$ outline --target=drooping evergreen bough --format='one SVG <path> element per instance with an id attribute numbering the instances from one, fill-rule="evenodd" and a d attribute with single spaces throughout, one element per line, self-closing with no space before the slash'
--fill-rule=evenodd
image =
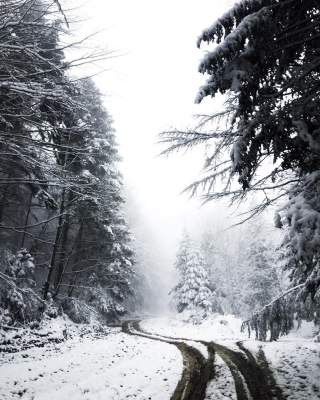
<path id="1" fill-rule="evenodd" d="M 320 127 L 319 111 L 320 107 L 320 56 L 319 52 L 320 30 L 320 5 L 318 0 L 242 0 L 199 36 L 198 45 L 215 43 L 214 49 L 207 52 L 200 65 L 200 72 L 208 75 L 208 80 L 198 93 L 197 102 L 201 102 L 207 96 L 214 97 L 219 93 L 227 96 L 226 107 L 222 113 L 204 117 L 196 131 L 183 132 L 177 131 L 163 133 L 163 141 L 169 145 L 168 152 L 204 143 L 208 146 L 213 145 L 212 154 L 208 154 L 205 165 L 207 174 L 188 188 L 194 193 L 199 189 L 204 190 L 204 197 L 207 201 L 227 196 L 234 200 L 241 200 L 251 191 L 265 192 L 265 196 L 257 210 L 259 211 L 280 199 L 290 198 L 278 217 L 278 225 L 286 228 L 288 242 L 283 245 L 291 247 L 291 259 L 286 266 L 291 272 L 291 286 L 300 288 L 296 297 L 304 300 L 306 309 L 311 302 L 315 308 L 314 321 L 319 320 L 320 274 L 320 226 L 319 222 L 320 204 L 319 190 L 320 186 L 319 159 L 320 145 L 319 133 Z M 220 180 L 227 182 L 223 191 L 215 190 L 222 186 L 216 184 Z M 297 309 L 301 308 L 300 302 L 295 302 Z M 212 129 L 212 122 L 219 124 Z"/>

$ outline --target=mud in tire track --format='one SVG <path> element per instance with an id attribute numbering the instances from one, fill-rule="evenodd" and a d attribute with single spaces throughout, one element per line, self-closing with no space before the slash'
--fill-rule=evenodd
<path id="1" fill-rule="evenodd" d="M 122 331 L 128 334 L 139 336 L 153 340 L 164 342 L 176 346 L 182 354 L 184 367 L 182 375 L 174 392 L 170 399 L 171 400 L 200 400 L 205 399 L 205 395 L 207 384 L 213 377 L 213 359 L 209 358 L 207 361 L 200 352 L 200 351 L 182 341 L 168 338 L 164 338 L 149 334 L 150 333 L 145 332 L 140 328 L 139 321 L 125 321 L 122 326 Z"/>
<path id="2" fill-rule="evenodd" d="M 135 320 L 123 322 L 122 329 L 125 333 L 163 342 L 174 345 L 178 348 L 182 355 L 184 367 L 181 378 L 170 400 L 205 400 L 207 386 L 210 381 L 214 380 L 214 364 L 215 354 L 218 354 L 229 368 L 233 378 L 236 390 L 237 400 L 284 400 L 281 390 L 277 385 L 262 350 L 259 353 L 256 359 L 249 350 L 245 348 L 242 342 L 237 343 L 239 351 L 232 350 L 226 347 L 216 343 L 184 338 L 176 338 L 147 332 L 142 329 L 140 325 L 140 321 Z M 207 347 L 209 356 L 207 360 L 196 348 L 186 343 L 197 342 Z"/>

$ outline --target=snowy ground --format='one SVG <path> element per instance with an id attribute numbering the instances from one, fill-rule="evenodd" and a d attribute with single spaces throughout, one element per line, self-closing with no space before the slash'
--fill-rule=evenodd
<path id="1" fill-rule="evenodd" d="M 202 324 L 196 325 L 185 322 L 183 316 L 157 318 L 145 320 L 141 324 L 142 328 L 149 332 L 181 338 L 189 338 L 194 340 L 215 341 L 227 341 L 234 342 L 240 340 L 247 339 L 247 335 L 240 333 L 241 324 L 241 320 L 230 315 L 226 316 L 218 315 L 210 319 L 205 320 Z"/>
<path id="2" fill-rule="evenodd" d="M 320 343 L 313 342 L 314 331 L 311 324 L 303 324 L 301 328 L 275 342 L 259 342 L 253 339 L 248 339 L 246 333 L 240 333 L 241 321 L 233 316 L 222 316 L 218 315 L 198 325 L 194 325 L 184 322 L 183 317 L 168 317 L 144 320 L 141 324 L 142 328 L 146 331 L 163 335 L 198 340 L 215 341 L 235 350 L 240 351 L 235 342 L 241 341 L 254 355 L 258 356 L 259 350 L 262 349 L 274 375 L 276 381 L 281 387 L 285 398 L 289 400 L 315 400 L 320 399 Z M 216 361 L 216 378 L 209 386 L 207 392 L 207 400 L 216 399 L 214 400 L 237 399 L 231 373 L 219 357 Z"/>
<path id="3" fill-rule="evenodd" d="M 210 382 L 207 388 L 206 395 L 206 400 L 235 400 L 237 399 L 235 386 L 230 370 L 217 354 L 215 357 L 215 379 Z"/>
<path id="4" fill-rule="evenodd" d="M 28 400 L 101 400 L 122 400 L 126 399 L 149 400 L 169 400 L 180 378 L 183 369 L 181 353 L 175 346 L 146 338 L 124 334 L 119 328 L 109 328 L 99 332 L 86 327 L 76 328 L 71 324 L 67 324 L 67 332 L 59 325 L 62 321 L 54 321 L 50 336 L 48 330 L 38 329 L 35 338 L 30 336 L 36 345 L 45 337 L 44 347 L 25 348 L 29 340 L 14 332 L 8 333 L 7 344 L 0 345 L 0 399 L 5 400 L 23 399 Z M 258 359 L 262 349 L 272 370 L 277 383 L 281 386 L 285 400 L 313 400 L 320 399 L 320 344 L 313 341 L 309 330 L 294 332 L 289 336 L 274 343 L 264 343 L 255 341 L 240 333 L 241 321 L 231 316 L 216 316 L 199 325 L 187 324 L 182 318 L 164 317 L 145 320 L 140 324 L 144 330 L 154 334 L 190 339 L 188 344 L 199 349 L 207 359 L 208 353 L 205 346 L 193 340 L 214 341 L 239 352 L 236 342 L 240 340 Z M 230 370 L 217 354 L 215 360 L 215 379 L 208 384 L 206 400 L 235 400 L 236 396 L 234 383 Z M 11 339 L 16 336 L 21 350 L 14 353 L 6 353 L 1 351 L 13 349 L 16 344 Z M 68 340 L 61 342 L 68 335 Z"/>
<path id="5" fill-rule="evenodd" d="M 242 342 L 246 347 L 258 356 L 260 348 L 264 353 L 274 374 L 275 379 L 281 387 L 285 398 L 292 400 L 307 400 L 320 399 L 320 343 L 314 341 L 316 330 L 312 323 L 303 322 L 301 327 L 292 331 L 288 336 L 280 338 L 277 342 L 269 342 L 263 343 L 252 340 Z"/>
<path id="6" fill-rule="evenodd" d="M 268 343 L 262 343 L 254 341 L 244 342 L 245 347 L 258 356 L 259 350 L 263 350 L 275 377 L 276 381 L 282 389 L 285 398 L 292 400 L 312 400 L 320 399 L 320 344 L 298 338 L 293 340 L 287 340 L 283 339 L 278 342 Z"/>
<path id="7" fill-rule="evenodd" d="M 66 342 L 39 348 L 30 349 L 13 354 L 2 354 L 0 364 L 0 400 L 18 399 L 32 400 L 76 400 L 80 399 L 91 400 L 120 400 L 124 399 L 155 400 L 162 400 L 169 399 L 175 388 L 182 372 L 182 358 L 175 346 L 138 337 L 124 334 L 118 328 L 112 328 L 106 337 L 97 339 L 89 336 L 84 338 L 72 339 Z"/>

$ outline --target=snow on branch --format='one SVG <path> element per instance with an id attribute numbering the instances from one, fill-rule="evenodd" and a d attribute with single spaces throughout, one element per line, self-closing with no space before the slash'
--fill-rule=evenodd
<path id="1" fill-rule="evenodd" d="M 289 289 L 251 316 L 251 318 L 243 322 L 241 328 L 242 333 L 247 328 L 249 336 L 250 338 L 251 330 L 255 331 L 256 339 L 264 341 L 266 340 L 268 331 L 270 331 L 270 341 L 277 340 L 281 335 L 286 334 L 292 329 L 295 313 L 295 304 L 296 300 L 308 286 L 311 282 L 305 282 Z M 291 296 L 295 294 L 295 300 Z M 299 290 L 298 294 L 295 293 Z"/>
<path id="2" fill-rule="evenodd" d="M 246 41 L 251 35 L 261 23 L 264 19 L 264 15 L 267 13 L 267 9 L 263 8 L 257 12 L 250 15 L 246 16 L 236 28 L 226 36 L 224 40 L 213 52 L 209 52 L 204 58 L 199 67 L 199 72 L 204 73 L 213 73 L 217 66 L 222 63 L 223 60 L 226 59 L 230 60 L 233 55 L 244 49 Z"/>
<path id="3" fill-rule="evenodd" d="M 228 35 L 239 20 L 245 16 L 258 11 L 262 7 L 270 3 L 270 0 L 242 0 L 240 3 L 236 3 L 233 7 L 220 18 L 209 28 L 203 31 L 197 42 L 198 48 L 203 41 L 209 43 L 215 40 L 219 44 L 222 38 L 222 37 Z"/>

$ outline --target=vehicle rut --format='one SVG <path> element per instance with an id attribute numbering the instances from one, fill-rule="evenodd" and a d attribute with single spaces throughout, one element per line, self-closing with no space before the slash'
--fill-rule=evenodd
<path id="1" fill-rule="evenodd" d="M 209 358 L 207 361 L 198 350 L 182 341 L 172 340 L 151 335 L 142 331 L 139 324 L 139 321 L 125 321 L 122 326 L 122 331 L 128 334 L 139 336 L 153 340 L 164 342 L 176 346 L 182 354 L 184 368 L 181 377 L 173 394 L 169 400 L 204 400 L 207 384 L 207 382 L 213 378 L 213 359 Z"/>
<path id="2" fill-rule="evenodd" d="M 150 333 L 142 329 L 140 325 L 140 321 L 127 321 L 123 323 L 122 330 L 126 333 L 164 342 L 174 345 L 179 349 L 183 357 L 183 361 L 184 367 L 182 376 L 170 400 L 205 400 L 206 389 L 210 381 L 214 380 L 214 366 L 215 354 L 219 355 L 231 372 L 235 385 L 237 400 L 284 400 L 281 389 L 277 385 L 264 354 L 262 350 L 259 351 L 257 358 L 240 342 L 236 343 L 240 351 L 232 350 L 220 344 L 200 340 L 196 340 L 185 338 L 179 338 Z M 199 351 L 185 342 L 197 342 L 202 344 L 207 347 L 209 356 L 206 360 Z"/>

